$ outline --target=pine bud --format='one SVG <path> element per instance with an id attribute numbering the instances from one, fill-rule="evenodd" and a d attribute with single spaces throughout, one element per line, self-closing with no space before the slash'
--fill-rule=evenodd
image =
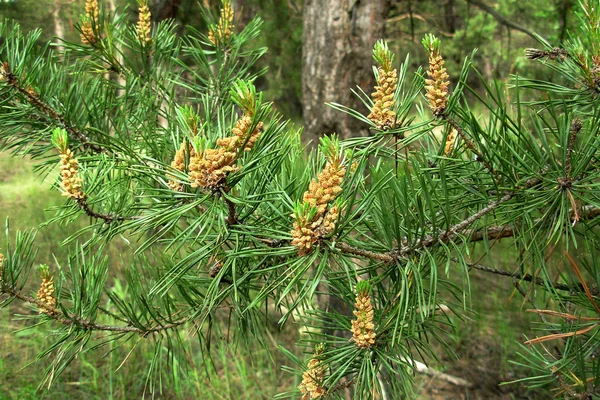
<path id="1" fill-rule="evenodd" d="M 318 174 L 317 179 L 313 179 L 309 186 L 309 190 L 304 193 L 302 201 L 318 208 L 320 216 L 324 214 L 328 204 L 334 200 L 342 191 L 341 185 L 347 169 L 341 165 L 341 161 L 339 157 L 337 157 L 327 162 L 323 170 Z"/>
<path id="2" fill-rule="evenodd" d="M 302 400 L 307 400 L 320 398 L 326 396 L 326 391 L 323 385 L 326 372 L 326 366 L 322 360 L 322 355 L 324 351 L 324 344 L 316 345 L 316 348 L 312 358 L 308 363 L 307 369 L 303 374 L 303 379 L 301 383 L 298 387 L 303 395 Z"/>
<path id="3" fill-rule="evenodd" d="M 448 98 L 449 77 L 444 66 L 444 61 L 440 53 L 441 44 L 439 40 L 432 35 L 427 35 L 423 40 L 423 44 L 429 52 L 429 69 L 426 74 L 431 78 L 425 80 L 426 97 L 429 102 L 429 106 L 435 117 L 441 116 L 446 109 Z"/>
<path id="4" fill-rule="evenodd" d="M 208 273 L 211 278 L 215 278 L 219 273 L 223 267 L 223 262 L 219 260 L 215 261 L 214 261 L 209 269 Z"/>
<path id="5" fill-rule="evenodd" d="M 234 15 L 233 10 L 231 6 L 230 0 L 224 0 L 223 3 L 220 14 L 220 18 L 217 25 L 213 25 L 209 30 L 208 37 L 210 42 L 215 46 L 226 43 L 230 38 L 234 27 L 233 23 Z"/>
<path id="6" fill-rule="evenodd" d="M 376 334 L 374 330 L 375 326 L 373 321 L 374 313 L 370 296 L 370 284 L 366 281 L 362 281 L 357 284 L 357 294 L 354 313 L 356 318 L 351 322 L 352 326 L 351 330 L 353 334 L 352 340 L 361 348 L 371 348 L 375 343 Z"/>
<path id="7" fill-rule="evenodd" d="M 98 32 L 99 28 L 99 9 L 97 0 L 86 0 L 85 9 L 85 15 L 83 16 L 80 35 L 82 43 L 85 44 L 93 45 L 99 41 L 99 38 L 96 33 Z"/>
<path id="8" fill-rule="evenodd" d="M 151 13 L 146 1 L 147 0 L 140 0 L 139 6 L 139 10 L 138 21 L 136 27 L 136 33 L 138 38 L 144 46 L 148 46 L 152 44 L 151 31 Z"/>
<path id="9" fill-rule="evenodd" d="M 310 252 L 313 244 L 317 242 L 319 238 L 319 234 L 315 226 L 315 225 L 319 226 L 322 220 L 322 218 L 311 217 L 310 212 L 311 211 L 310 207 L 306 207 L 296 215 L 292 215 L 295 219 L 291 233 L 292 237 L 291 245 L 298 247 L 298 256 L 304 256 Z M 302 204 L 305 206 L 308 204 Z"/>
<path id="10" fill-rule="evenodd" d="M 54 285 L 53 278 L 50 274 L 48 266 L 44 265 L 40 265 L 40 272 L 42 279 L 41 283 L 40 288 L 37 293 L 37 298 L 48 307 L 44 308 L 40 307 L 39 312 L 49 314 L 53 313 L 56 305 L 55 290 Z"/>

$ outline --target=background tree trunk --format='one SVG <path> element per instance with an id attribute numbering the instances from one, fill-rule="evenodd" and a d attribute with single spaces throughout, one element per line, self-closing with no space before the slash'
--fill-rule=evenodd
<path id="1" fill-rule="evenodd" d="M 61 0 L 54 0 L 54 7 L 52 13 L 53 20 L 54 24 L 54 33 L 57 38 L 61 39 L 65 39 L 64 26 L 62 19 L 60 17 L 61 4 Z M 55 50 L 59 53 L 63 51 L 63 45 L 57 45 Z M 57 43 L 61 43 L 59 40 Z"/>
<path id="2" fill-rule="evenodd" d="M 344 137 L 363 135 L 367 134 L 367 126 L 346 115 L 325 106 L 325 102 L 337 102 L 367 112 L 362 105 L 349 90 L 359 84 L 367 93 L 371 92 L 374 81 L 372 70 L 372 49 L 376 41 L 383 37 L 385 22 L 390 7 L 389 0 L 306 0 L 304 4 L 303 24 L 302 89 L 303 114 L 306 140 L 314 140 L 323 134 L 336 132 Z"/>

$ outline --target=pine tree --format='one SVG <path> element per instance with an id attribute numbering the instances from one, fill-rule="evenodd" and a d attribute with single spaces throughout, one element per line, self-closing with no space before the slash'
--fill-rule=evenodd
<path id="1" fill-rule="evenodd" d="M 339 397 L 349 388 L 357 399 L 412 396 L 415 362 L 434 355 L 428 342 L 441 340 L 452 315 L 468 307 L 469 275 L 478 270 L 509 278 L 542 322 L 539 336 L 525 340 L 522 354 L 514 359 L 530 368 L 529 386 L 554 385 L 564 397 L 590 398 L 600 392 L 598 267 L 600 198 L 598 169 L 600 117 L 600 12 L 591 0 L 581 4 L 582 34 L 561 49 L 541 40 L 541 49 L 528 49 L 527 57 L 563 77 L 557 82 L 513 78 L 509 101 L 504 87 L 486 83 L 487 97 L 478 97 L 478 114 L 464 96 L 469 74 L 479 75 L 468 55 L 459 76 L 448 76 L 441 40 L 429 34 L 422 40 L 430 59 L 427 71 L 408 72 L 409 59 L 394 66 L 394 55 L 382 41 L 373 50 L 376 85 L 371 96 L 359 90 L 363 111 L 331 103 L 333 108 L 351 115 L 371 130 L 371 136 L 340 140 L 334 136 L 322 138 L 319 149 L 306 155 L 300 133 L 283 120 L 252 83 L 261 73 L 250 68 L 267 49 L 250 47 L 262 24 L 258 17 L 238 32 L 231 2 L 225 1 L 218 15 L 202 10 L 208 29 L 177 36 L 172 21 L 151 26 L 148 2 L 142 2 L 137 25 L 110 15 L 100 3 L 89 1 L 80 26 L 81 43 L 65 43 L 59 48 L 35 46 L 40 32 L 23 35 L 17 23 L 0 23 L 0 149 L 34 159 L 41 175 L 60 169 L 55 186 L 66 198 L 49 223 L 68 222 L 85 215 L 90 226 L 63 240 L 73 251 L 66 265 L 42 266 L 42 281 L 29 276 L 35 261 L 35 232 L 19 233 L 0 255 L 0 306 L 17 299 L 37 307 L 30 317 L 58 332 L 55 344 L 43 354 L 49 365 L 46 383 L 52 383 L 81 351 L 143 339 L 156 345 L 156 357 L 148 374 L 159 382 L 163 362 L 172 370 L 186 363 L 180 350 L 191 332 L 208 348 L 223 308 L 231 312 L 230 334 L 241 343 L 262 344 L 269 316 L 282 311 L 281 325 L 293 319 L 310 328 L 300 342 L 308 354 L 304 362 L 289 352 L 303 383 L 280 396 L 302 394 L 306 399 Z M 116 291 L 107 281 L 112 263 L 105 255 L 106 245 L 122 236 L 136 242 L 132 265 L 126 266 L 126 291 Z M 348 315 L 321 306 L 316 295 L 324 290 L 354 311 Z M 503 245 L 515 254 L 513 270 L 494 267 L 494 250 Z M 38 296 L 28 295 L 25 284 L 35 279 Z M 460 288 L 450 280 L 457 275 L 465 284 Z M 440 125 L 445 133 L 441 138 L 432 132 Z M 332 329 L 347 335 L 328 335 Z"/>

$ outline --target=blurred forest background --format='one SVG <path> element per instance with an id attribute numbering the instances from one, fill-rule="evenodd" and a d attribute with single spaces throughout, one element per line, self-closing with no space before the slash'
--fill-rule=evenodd
<path id="1" fill-rule="evenodd" d="M 392 1 L 340 0 L 233 0 L 238 29 L 257 15 L 264 20 L 263 33 L 255 45 L 270 49 L 255 68 L 269 68 L 256 84 L 282 114 L 299 126 L 305 126 L 307 138 L 334 131 L 343 135 L 364 134 L 345 124 L 339 112 L 328 116 L 323 103 L 331 101 L 347 104 L 352 101 L 350 88 L 359 85 L 369 92 L 372 85 L 371 50 L 374 40 L 384 37 L 401 61 L 409 54 L 411 71 L 427 64 L 427 55 L 420 41 L 426 32 L 441 37 L 450 79 L 455 81 L 465 57 L 477 47 L 476 64 L 485 81 L 507 87 L 511 74 L 525 74 L 530 78 L 542 73 L 524 58 L 524 48 L 539 46 L 535 33 L 557 46 L 568 37 L 568 31 L 579 23 L 573 12 L 576 0 L 399 0 Z M 531 336 L 532 317 L 523 313 L 521 300 L 511 296 L 514 289 L 509 280 L 499 282 L 495 277 L 473 274 L 472 281 L 473 312 L 464 314 L 459 329 L 447 339 L 453 345 L 456 358 L 440 353 L 440 360 L 431 360 L 431 366 L 446 366 L 445 372 L 472 382 L 472 388 L 458 386 L 424 375 L 417 378 L 422 399 L 465 398 L 552 398 L 552 394 L 543 390 L 529 391 L 518 384 L 500 385 L 524 376 L 520 366 L 507 362 L 507 354 L 516 354 L 525 334 Z M 15 314 L 31 312 L 16 304 L 0 312 L 0 399 L 76 398 L 95 399 L 129 399 L 142 397 L 146 380 L 144 367 L 153 354 L 143 340 L 105 355 L 93 353 L 80 357 L 51 389 L 37 390 L 45 365 L 35 362 L 35 355 L 46 346 L 46 328 L 23 330 L 24 324 Z M 202 365 L 190 374 L 196 378 L 166 382 L 159 398 L 204 399 L 270 399 L 276 393 L 299 383 L 299 377 L 281 371 L 279 365 L 288 363 L 277 347 L 276 342 L 294 343 L 298 334 L 292 327 L 280 332 L 274 320 L 272 349 L 251 350 L 232 345 L 224 339 L 213 347 L 214 366 Z M 36 177 L 29 162 L 0 153 L 0 222 L 10 217 L 11 230 L 36 228 L 54 214 L 49 206 L 61 204 L 64 200 L 57 191 L 50 190 L 53 177 Z M 0 17 L 18 20 L 25 30 L 42 29 L 41 46 L 58 36 L 77 43 L 80 39 L 76 27 L 84 10 L 85 0 L 1 0 Z M 182 35 L 188 25 L 202 30 L 198 0 L 150 0 L 153 22 L 174 18 Z M 66 257 L 55 237 L 64 237 L 87 223 L 83 217 L 72 226 L 47 225 L 38 233 L 39 261 L 51 264 Z M 137 19 L 136 1 L 101 0 L 105 12 L 130 18 L 132 25 Z M 127 263 L 127 241 L 110 248 L 110 259 Z M 498 252 L 499 265 L 514 258 L 508 248 Z M 203 0 L 199 4 L 217 11 L 221 1 Z M 118 286 L 122 269 L 115 265 L 113 285 Z M 473 79 L 474 97 L 482 83 L 472 74 Z M 192 339 L 190 357 L 195 358 Z M 489 286 L 502 286 L 490 292 Z"/>

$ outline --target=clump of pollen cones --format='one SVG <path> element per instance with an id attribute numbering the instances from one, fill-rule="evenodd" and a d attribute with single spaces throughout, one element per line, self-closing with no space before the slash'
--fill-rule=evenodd
<path id="1" fill-rule="evenodd" d="M 356 286 L 357 295 L 356 297 L 355 308 L 353 312 L 355 319 L 351 321 L 352 326 L 351 330 L 353 335 L 352 339 L 359 348 L 371 348 L 375 343 L 376 335 L 374 321 L 374 312 L 370 297 L 371 287 L 369 281 L 361 281 Z"/>
<path id="2" fill-rule="evenodd" d="M 49 271 L 49 267 L 46 265 L 41 265 L 39 269 L 42 280 L 40 287 L 37 293 L 37 298 L 45 306 L 40 306 L 39 312 L 48 314 L 53 313 L 56 305 L 56 301 L 54 284 L 54 280 Z"/>
<path id="3" fill-rule="evenodd" d="M 243 110 L 243 114 L 232 129 L 232 136 L 218 139 L 215 148 L 211 148 L 199 150 L 190 158 L 189 175 L 193 187 L 198 187 L 215 190 L 223 186 L 228 175 L 240 169 L 236 163 L 242 152 L 251 150 L 254 146 L 260 135 L 263 123 L 256 120 L 261 101 L 261 96 L 256 94 L 255 87 L 251 84 L 238 80 L 232 91 L 232 97 L 234 101 Z"/>
<path id="4" fill-rule="evenodd" d="M 388 130 L 394 127 L 396 115 L 394 110 L 395 106 L 394 94 L 398 83 L 397 70 L 392 68 L 394 56 L 383 41 L 378 41 L 374 47 L 373 56 L 378 65 L 377 86 L 375 86 L 375 91 L 371 94 L 374 103 L 368 116 L 368 119 L 375 123 L 377 128 L 383 130 Z"/>
<path id="5" fill-rule="evenodd" d="M 451 153 L 453 148 L 456 141 L 457 133 L 456 129 L 452 128 L 451 128 L 447 135 L 444 147 L 444 155 L 448 157 Z"/>
<path id="6" fill-rule="evenodd" d="M 441 42 L 433 35 L 429 34 L 423 39 L 422 43 L 429 53 L 429 68 L 427 72 L 429 78 L 425 80 L 426 97 L 429 103 L 429 107 L 435 116 L 439 117 L 445 112 L 448 100 L 448 95 L 449 77 L 444 66 L 444 60 L 441 55 Z"/>
<path id="7" fill-rule="evenodd" d="M 136 27 L 136 32 L 137 36 L 140 41 L 144 46 L 148 46 L 152 44 L 151 31 L 151 13 L 146 0 L 139 0 L 139 10 L 138 21 Z"/>
<path id="8" fill-rule="evenodd" d="M 234 18 L 233 8 L 232 8 L 230 0 L 224 0 L 222 6 L 218 23 L 214 25 L 209 28 L 208 37 L 209 41 L 215 46 L 226 43 L 230 38 L 232 34 L 234 26 L 233 22 Z"/>
<path id="9" fill-rule="evenodd" d="M 97 34 L 99 26 L 99 8 L 97 0 L 86 0 L 85 9 L 85 13 L 82 18 L 81 31 L 80 35 L 82 43 L 85 44 L 93 45 L 99 41 L 99 38 Z"/>
<path id="10" fill-rule="evenodd" d="M 171 163 L 172 168 L 182 172 L 186 172 L 187 164 L 191 158 L 196 157 L 196 152 L 189 140 L 186 137 L 182 142 L 175 154 L 173 161 Z M 193 139 L 197 137 L 199 126 L 199 117 L 196 115 L 191 107 L 187 106 L 181 109 L 181 123 L 185 129 L 189 132 L 189 136 Z M 169 175 L 169 179 L 168 184 L 170 189 L 174 191 L 183 191 L 185 186 L 182 182 L 176 180 L 175 176 Z"/>
<path id="11" fill-rule="evenodd" d="M 68 139 L 66 131 L 57 128 L 53 132 L 52 141 L 60 153 L 61 172 L 60 170 L 62 195 L 75 200 L 80 200 L 85 198 L 85 194 L 82 190 L 82 180 L 79 176 L 79 165 L 71 150 L 67 146 Z"/>
<path id="12" fill-rule="evenodd" d="M 323 386 L 323 382 L 326 374 L 326 366 L 322 359 L 324 348 L 323 343 L 316 346 L 313 356 L 308 363 L 307 369 L 303 374 L 303 378 L 301 383 L 298 387 L 302 394 L 303 395 L 302 400 L 307 400 L 321 398 L 325 396 L 327 392 Z"/>
<path id="13" fill-rule="evenodd" d="M 319 239 L 333 232 L 340 212 L 340 205 L 333 203 L 342 191 L 341 186 L 347 169 L 343 164 L 343 160 L 339 153 L 339 145 L 336 139 L 322 138 L 322 148 L 327 156 L 326 165 L 316 178 L 312 180 L 307 191 L 303 194 L 303 201 L 296 206 L 295 213 L 291 216 L 296 219 L 293 224 L 292 235 L 292 245 L 296 246 L 300 256 L 308 254 Z"/>

